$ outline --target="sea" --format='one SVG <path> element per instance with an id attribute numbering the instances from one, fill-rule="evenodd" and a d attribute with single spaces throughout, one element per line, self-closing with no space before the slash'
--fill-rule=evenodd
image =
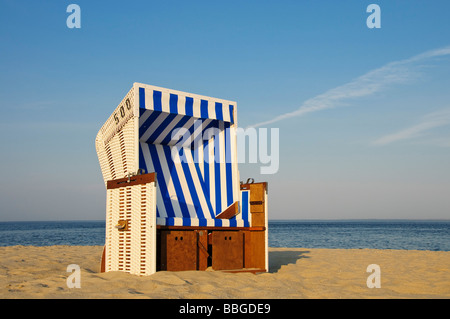
<path id="1" fill-rule="evenodd" d="M 270 220 L 269 225 L 269 247 L 331 248 L 336 249 L 361 249 L 365 248 L 378 249 L 425 250 L 436 251 L 450 251 L 450 220 L 440 221 L 428 220 L 294 220 Z M 0 222 L 0 246 L 28 245 L 39 246 L 62 245 L 104 245 L 105 239 L 105 221 L 24 221 L 22 222 Z"/>

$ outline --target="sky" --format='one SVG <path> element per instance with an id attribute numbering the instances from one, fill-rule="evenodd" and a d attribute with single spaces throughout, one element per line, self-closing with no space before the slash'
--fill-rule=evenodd
<path id="1" fill-rule="evenodd" d="M 269 219 L 450 219 L 450 18 L 450 1 L 443 0 L 251 1 L 48 1 L 0 0 L 0 142 L 1 148 L 0 221 L 43 220 L 101 220 L 105 219 L 106 193 L 94 145 L 97 132 L 135 82 L 236 101 L 239 127 L 279 131 L 279 170 L 274 174 L 261 174 L 262 163 L 242 163 L 239 167 L 241 180 L 269 181 Z M 81 10 L 81 28 L 67 28 L 67 6 L 77 4 Z M 371 13 L 366 10 L 371 3 L 380 7 L 381 28 L 369 28 L 366 22 Z"/>

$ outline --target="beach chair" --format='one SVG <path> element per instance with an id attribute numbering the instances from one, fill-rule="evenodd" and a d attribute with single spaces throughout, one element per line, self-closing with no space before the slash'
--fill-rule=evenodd
<path id="1" fill-rule="evenodd" d="M 102 257 L 102 271 L 123 271 L 139 275 L 150 275 L 156 271 L 205 270 L 210 267 L 214 270 L 263 272 L 268 270 L 267 183 L 240 182 L 237 160 L 236 130 L 237 126 L 237 108 L 235 102 L 172 90 L 134 82 L 131 89 L 100 129 L 95 144 L 106 189 L 106 224 L 105 245 Z"/>

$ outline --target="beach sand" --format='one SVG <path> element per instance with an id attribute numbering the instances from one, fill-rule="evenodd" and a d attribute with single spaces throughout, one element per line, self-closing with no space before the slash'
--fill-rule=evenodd
<path id="1" fill-rule="evenodd" d="M 148 298 L 217 298 L 221 299 L 262 298 L 286 299 L 293 298 L 450 298 L 450 252 L 360 249 L 318 249 L 296 248 L 269 248 L 269 272 L 255 275 L 250 273 L 229 273 L 214 271 L 158 272 L 152 276 L 141 277 L 121 272 L 99 273 L 102 246 L 49 246 L 45 247 L 23 246 L 12 246 L 0 248 L 0 298 Z M 68 288 L 66 281 L 70 273 L 66 270 L 69 264 L 78 264 L 81 270 L 81 288 Z M 367 278 L 372 274 L 366 271 L 369 264 L 377 264 L 380 268 L 380 288 L 367 288 Z"/>

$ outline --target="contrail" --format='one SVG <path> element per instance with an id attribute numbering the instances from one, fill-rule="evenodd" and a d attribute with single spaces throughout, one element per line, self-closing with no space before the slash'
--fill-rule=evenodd
<path id="1" fill-rule="evenodd" d="M 279 115 L 269 120 L 251 125 L 248 127 L 257 127 L 274 123 L 282 120 L 304 115 L 310 113 L 333 108 L 344 105 L 346 100 L 368 96 L 378 92 L 394 84 L 406 83 L 417 76 L 411 67 L 414 63 L 418 63 L 431 58 L 450 55 L 450 46 L 433 50 L 422 53 L 407 59 L 391 62 L 381 67 L 368 72 L 352 81 L 345 84 L 329 90 L 324 93 L 307 100 L 297 109 L 291 112 Z"/>
<path id="2" fill-rule="evenodd" d="M 450 109 L 446 109 L 426 115 L 421 122 L 411 127 L 407 128 L 395 133 L 384 136 L 378 139 L 373 142 L 374 145 L 385 145 L 402 140 L 404 140 L 422 136 L 425 132 L 434 128 L 450 125 Z"/>

